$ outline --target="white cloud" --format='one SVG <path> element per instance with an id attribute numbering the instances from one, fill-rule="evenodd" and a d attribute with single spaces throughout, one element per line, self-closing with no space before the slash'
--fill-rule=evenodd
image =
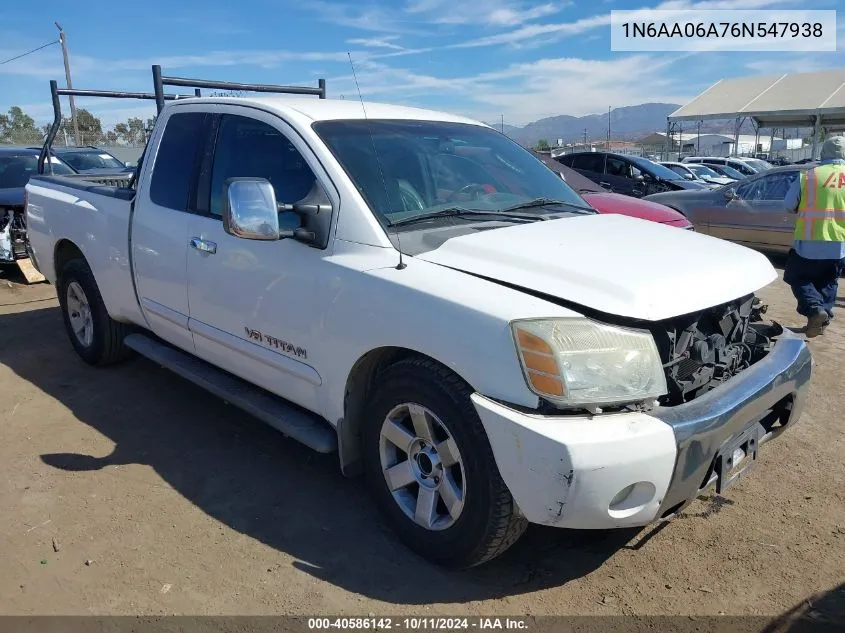
<path id="1" fill-rule="evenodd" d="M 465 41 L 451 46 L 455 48 L 469 48 L 506 45 L 521 47 L 532 47 L 539 44 L 546 45 L 560 39 L 584 33 L 611 24 L 611 13 L 605 13 L 568 22 L 524 25 L 517 29 Z M 667 0 L 653 7 L 645 7 L 633 10 L 647 20 L 652 11 L 673 9 L 678 10 L 757 9 L 791 2 L 793 0 L 707 0 L 699 2 L 692 2 L 688 0 Z"/>
<path id="2" fill-rule="evenodd" d="M 527 22 L 558 13 L 572 2 L 565 1 L 534 4 L 512 0 L 488 0 L 484 1 L 464 0 L 414 0 L 407 5 L 406 10 L 411 15 L 435 24 L 468 24 L 498 26 L 516 26 Z"/>
<path id="3" fill-rule="evenodd" d="M 86 109 L 94 116 L 101 120 L 104 130 L 112 128 L 115 124 L 134 117 L 145 120 L 155 116 L 156 110 L 153 102 L 129 101 L 76 97 L 75 104 L 77 109 Z M 51 122 L 53 118 L 53 111 L 48 98 L 38 102 L 20 104 L 20 107 L 40 125 Z M 61 105 L 63 116 L 69 116 L 70 112 L 67 99 L 63 97 Z"/>
<path id="4" fill-rule="evenodd" d="M 573 4 L 572 0 L 553 0 L 539 3 L 534 0 L 408 0 L 403 4 L 398 2 L 389 8 L 366 3 L 356 5 L 336 4 L 323 0 L 312 0 L 304 7 L 318 14 L 323 20 L 337 25 L 376 32 L 431 35 L 430 31 L 411 24 L 423 24 L 443 26 L 470 25 L 497 27 L 514 27 L 544 17 L 558 13 L 568 6 Z"/>
<path id="5" fill-rule="evenodd" d="M 825 53 L 807 53 L 803 54 L 771 53 L 760 59 L 755 59 L 744 64 L 744 67 L 756 74 L 773 74 L 813 72 L 841 67 L 841 62 L 836 53 L 829 52 Z"/>
<path id="6" fill-rule="evenodd" d="M 347 40 L 347 43 L 368 48 L 377 48 L 394 50 L 399 51 L 407 51 L 408 49 L 393 42 L 400 37 L 397 35 L 388 35 L 388 36 L 369 38 L 355 38 Z"/>
<path id="7" fill-rule="evenodd" d="M 544 117 L 562 114 L 581 115 L 606 112 L 608 106 L 617 107 L 648 102 L 686 103 L 696 91 L 688 89 L 683 78 L 678 82 L 667 77 L 666 68 L 680 58 L 643 55 L 621 56 L 611 60 L 591 60 L 575 58 L 553 58 L 509 66 L 503 69 L 471 76 L 442 77 L 389 66 L 379 61 L 366 61 L 358 65 L 358 78 L 362 94 L 368 99 L 395 102 L 399 94 L 406 103 L 430 108 L 433 104 L 448 103 L 446 109 L 467 114 L 481 120 L 498 120 L 500 113 L 504 113 L 509 124 L 524 124 Z M 328 83 L 334 96 L 344 95 L 348 98 L 358 98 L 351 75 L 329 78 Z"/>
<path id="8" fill-rule="evenodd" d="M 356 29 L 376 32 L 395 33 L 413 33 L 424 34 L 425 31 L 410 27 L 399 12 L 370 4 L 353 6 L 345 4 L 337 4 L 322 0 L 311 0 L 303 5 L 305 9 L 317 13 L 320 18 L 329 23 Z"/>

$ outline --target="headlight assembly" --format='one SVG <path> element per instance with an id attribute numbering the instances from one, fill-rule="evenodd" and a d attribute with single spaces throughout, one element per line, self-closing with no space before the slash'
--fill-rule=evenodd
<path id="1" fill-rule="evenodd" d="M 656 398 L 667 393 L 666 379 L 658 351 L 652 335 L 648 332 L 603 324 L 586 318 L 572 318 L 516 320 L 511 325 L 524 375 L 531 390 L 538 395 L 556 404 L 564 406 L 596 406 L 629 403 Z"/>

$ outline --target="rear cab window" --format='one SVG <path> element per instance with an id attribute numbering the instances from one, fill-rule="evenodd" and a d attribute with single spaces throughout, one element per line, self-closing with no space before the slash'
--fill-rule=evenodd
<path id="1" fill-rule="evenodd" d="M 174 113 L 168 118 L 153 166 L 150 184 L 150 198 L 153 204 L 179 211 L 187 211 L 190 195 L 194 182 L 198 158 L 207 135 L 211 115 L 199 112 Z"/>

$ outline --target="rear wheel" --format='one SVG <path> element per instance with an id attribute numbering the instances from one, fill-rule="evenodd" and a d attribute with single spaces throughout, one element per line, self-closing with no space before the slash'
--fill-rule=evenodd
<path id="1" fill-rule="evenodd" d="M 121 361 L 127 357 L 129 353 L 123 342 L 128 330 L 126 325 L 115 321 L 109 316 L 92 272 L 84 259 L 76 259 L 69 262 L 61 272 L 57 286 L 57 292 L 66 329 L 72 344 L 79 356 L 87 363 L 93 365 L 106 365 Z"/>
<path id="2" fill-rule="evenodd" d="M 498 471 L 489 443 L 480 420 L 469 398 L 471 391 L 463 381 L 447 369 L 428 359 L 403 360 L 384 371 L 378 379 L 378 386 L 369 404 L 363 435 L 365 461 L 369 484 L 384 515 L 405 545 L 426 559 L 448 568 L 469 568 L 495 558 L 517 541 L 527 526 L 525 519 L 517 515 L 514 502 Z"/>

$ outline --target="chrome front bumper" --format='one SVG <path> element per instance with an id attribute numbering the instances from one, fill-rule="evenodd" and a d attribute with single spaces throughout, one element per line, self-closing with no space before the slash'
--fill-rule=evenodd
<path id="1" fill-rule="evenodd" d="M 750 437 L 754 447 L 775 437 L 798 420 L 805 405 L 814 361 L 806 342 L 785 328 L 770 353 L 763 359 L 720 386 L 688 403 L 670 408 L 661 408 L 649 413 L 671 427 L 677 443 L 677 456 L 669 487 L 657 513 L 662 517 L 676 512 L 700 493 L 715 485 L 721 489 L 719 471 L 725 449 Z"/>

